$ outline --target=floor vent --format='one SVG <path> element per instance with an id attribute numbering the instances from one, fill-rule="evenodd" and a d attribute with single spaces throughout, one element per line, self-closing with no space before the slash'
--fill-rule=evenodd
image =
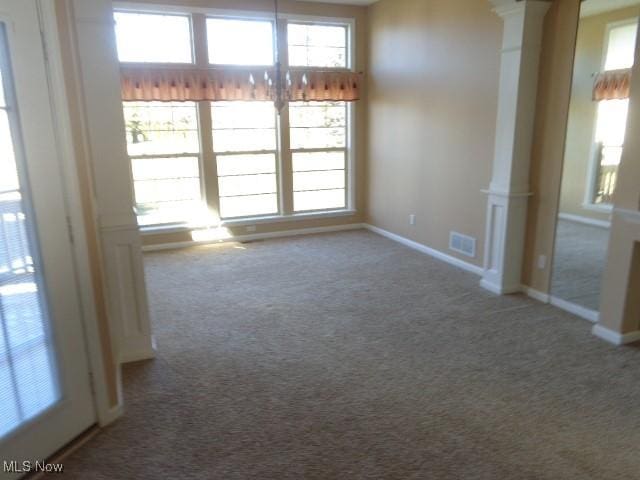
<path id="1" fill-rule="evenodd" d="M 455 232 L 450 232 L 450 240 L 449 247 L 451 250 L 470 257 L 474 258 L 476 255 L 476 238 L 468 236 Z"/>

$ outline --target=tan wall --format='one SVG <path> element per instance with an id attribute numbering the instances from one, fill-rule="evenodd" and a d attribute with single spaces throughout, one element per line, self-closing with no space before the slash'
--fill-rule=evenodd
<path id="1" fill-rule="evenodd" d="M 640 7 L 632 7 L 580 19 L 577 37 L 575 63 L 568 123 L 566 149 L 564 161 L 560 203 L 560 212 L 608 221 L 610 214 L 583 207 L 588 181 L 589 169 L 591 161 L 597 107 L 597 103 L 592 101 L 593 74 L 601 70 L 604 53 L 607 24 L 636 17 L 640 14 Z"/>
<path id="2" fill-rule="evenodd" d="M 560 188 L 560 183 L 564 151 L 575 46 L 579 12 L 579 0 L 555 0 L 545 18 L 543 40 L 539 73 L 539 87 L 537 100 L 531 163 L 531 171 L 530 184 L 533 195 L 529 204 L 527 223 L 527 231 L 523 269 L 523 284 L 541 292 L 548 293 L 550 286 L 551 266 Z M 543 267 L 539 268 L 537 263 L 540 255 L 545 255 L 548 259 Z"/>
<path id="3" fill-rule="evenodd" d="M 448 249 L 449 231 L 454 230 L 478 239 L 476 259 L 460 258 L 482 266 L 484 245 L 486 197 L 480 190 L 489 186 L 494 147 L 502 25 L 501 19 L 493 13 L 488 0 L 462 2 L 447 0 L 382 0 L 370 7 L 369 50 L 369 116 L 367 222 L 454 256 Z M 417 214 L 417 224 L 410 227 L 408 219 L 409 214 Z"/>
<path id="4" fill-rule="evenodd" d="M 269 224 L 257 224 L 255 233 L 262 233 L 354 223 L 362 223 L 364 216 L 366 197 L 365 191 L 366 151 L 367 106 L 365 100 L 355 104 L 356 114 L 355 170 L 356 180 L 356 214 L 348 217 L 343 217 L 286 221 Z M 357 71 L 367 72 L 367 37 L 368 15 L 367 8 L 354 6 L 280 0 L 279 10 L 284 13 L 329 17 L 354 18 L 356 23 L 356 40 L 355 67 Z M 259 0 L 141 0 L 137 2 L 142 5 L 146 3 L 153 4 L 181 5 L 194 7 L 226 9 L 240 11 L 273 12 L 273 3 Z M 143 234 L 143 244 L 148 245 L 188 241 L 192 238 L 189 232 L 163 234 Z M 235 235 L 247 234 L 246 227 L 234 227 L 229 230 Z M 366 79 L 364 83 L 363 95 L 366 99 Z"/>

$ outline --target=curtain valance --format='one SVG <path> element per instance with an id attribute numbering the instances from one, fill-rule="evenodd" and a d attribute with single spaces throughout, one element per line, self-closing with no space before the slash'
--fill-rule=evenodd
<path id="1" fill-rule="evenodd" d="M 631 69 L 623 69 L 621 70 L 614 70 L 602 72 L 597 75 L 594 82 L 593 95 L 593 101 L 623 99 L 629 98 L 630 83 L 631 77 Z"/>
<path id="2" fill-rule="evenodd" d="M 121 82 L 122 100 L 127 101 L 193 101 L 274 100 L 277 95 L 276 88 L 275 69 L 218 69 L 139 67 L 121 67 Z M 282 73 L 282 83 L 285 89 L 284 95 L 286 99 L 294 101 L 354 101 L 360 98 L 361 75 L 350 71 L 295 70 L 288 73 Z"/>

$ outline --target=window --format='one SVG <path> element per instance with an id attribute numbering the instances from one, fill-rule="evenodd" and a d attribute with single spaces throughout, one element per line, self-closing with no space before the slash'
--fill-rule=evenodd
<path id="1" fill-rule="evenodd" d="M 634 62 L 634 54 L 636 42 L 637 27 L 637 23 L 635 23 L 613 27 L 609 30 L 607 50 L 605 62 L 605 70 L 612 70 L 628 68 L 632 67 Z"/>
<path id="2" fill-rule="evenodd" d="M 172 70 L 166 63 L 192 63 L 191 67 L 182 65 L 186 72 L 208 70 L 217 72 L 216 90 L 227 92 L 246 76 L 256 89 L 251 95 L 228 95 L 233 101 L 172 102 L 126 101 L 123 105 L 136 211 L 140 225 L 148 226 L 189 223 L 199 225 L 258 217 L 290 217 L 297 214 L 329 212 L 350 208 L 353 194 L 349 187 L 350 167 L 351 110 L 347 102 L 286 102 L 284 115 L 278 115 L 272 101 L 263 101 L 276 57 L 274 22 L 270 19 L 215 16 L 200 12 L 177 14 L 118 11 L 114 13 L 119 57 L 121 61 L 155 63 L 154 68 Z M 281 51 L 288 48 L 288 60 L 283 58 L 283 68 L 296 67 L 295 74 L 336 68 L 346 70 L 351 66 L 350 22 L 313 23 L 284 20 L 287 34 L 279 37 Z"/>
<path id="3" fill-rule="evenodd" d="M 617 181 L 618 169 L 623 151 L 629 104 L 628 99 L 599 101 L 597 109 L 595 142 L 596 146 L 596 170 L 595 181 L 590 200 L 594 205 L 608 205 L 612 203 Z M 634 54 L 637 31 L 637 22 L 614 26 L 609 28 L 604 63 L 604 70 L 614 70 L 632 67 L 634 62 Z"/>
<path id="4" fill-rule="evenodd" d="M 4 441 L 7 434 L 55 405 L 61 398 L 60 380 L 54 360 L 54 345 L 48 326 L 48 313 L 40 276 L 40 262 L 35 254 L 38 250 L 36 235 L 32 235 L 33 220 L 27 207 L 25 191 L 19 180 L 19 158 L 14 147 L 16 111 L 15 97 L 12 93 L 11 74 L 8 63 L 9 52 L 7 47 L 4 22 L 0 22 L 0 355 L 0 442 Z"/>
<path id="5" fill-rule="evenodd" d="M 127 138 L 127 149 L 131 160 L 134 194 L 139 222 L 144 225 L 192 220 L 199 214 L 202 206 L 199 167 L 199 150 L 197 111 L 195 104 L 191 102 L 170 103 L 152 102 L 128 102 L 123 105 Z"/>
<path id="6" fill-rule="evenodd" d="M 219 193 L 220 218 L 230 218 L 278 213 L 277 158 L 276 114 L 272 102 L 215 102 L 212 107 L 213 146 L 216 157 Z"/>
<path id="7" fill-rule="evenodd" d="M 347 37 L 348 31 L 347 27 L 343 26 L 308 24 L 296 23 L 288 23 L 288 42 L 289 64 L 293 66 L 308 66 L 334 68 L 348 68 L 348 63 Z"/>
<path id="8" fill-rule="evenodd" d="M 292 156 L 294 212 L 305 211 L 346 208 L 346 182 L 347 108 L 344 102 L 319 102 L 317 103 L 292 103 L 289 108 L 289 112 L 291 130 L 290 137 Z"/>
<path id="9" fill-rule="evenodd" d="M 193 63 L 190 18 L 185 15 L 166 15 L 123 12 L 114 12 L 118 57 L 121 62 L 186 63 Z"/>
<path id="10" fill-rule="evenodd" d="M 273 23 L 269 21 L 207 18 L 207 31 L 209 63 L 214 64 L 239 65 L 273 65 L 274 61 L 273 28 Z"/>

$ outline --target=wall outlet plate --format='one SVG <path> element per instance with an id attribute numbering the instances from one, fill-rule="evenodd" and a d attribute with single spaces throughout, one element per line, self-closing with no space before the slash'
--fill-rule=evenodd
<path id="1" fill-rule="evenodd" d="M 409 217 L 409 225 L 416 225 L 416 215 L 414 214 L 410 214 Z"/>
<path id="2" fill-rule="evenodd" d="M 542 270 L 546 268 L 547 260 L 547 256 L 543 254 L 542 254 L 538 256 L 537 265 L 538 269 Z"/>

